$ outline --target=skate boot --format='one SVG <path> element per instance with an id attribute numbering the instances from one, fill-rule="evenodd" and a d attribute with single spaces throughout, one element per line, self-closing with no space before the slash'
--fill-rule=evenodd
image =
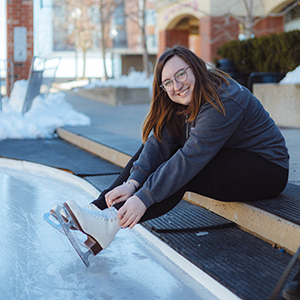
<path id="1" fill-rule="evenodd" d="M 78 206 L 75 202 L 71 200 L 64 203 L 63 205 L 66 210 L 68 214 L 72 219 L 75 224 L 76 228 L 88 236 L 88 238 L 85 242 L 85 245 L 88 246 L 94 255 L 98 254 L 102 250 L 106 249 L 110 244 L 121 227 L 118 225 L 119 221 L 117 217 L 117 211 L 114 207 L 108 208 L 103 210 L 83 207 Z"/>

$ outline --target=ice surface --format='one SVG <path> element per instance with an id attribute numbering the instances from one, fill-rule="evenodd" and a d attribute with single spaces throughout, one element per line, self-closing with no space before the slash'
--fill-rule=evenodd
<path id="1" fill-rule="evenodd" d="M 111 246 L 96 256 L 91 257 L 91 268 L 86 268 L 77 255 L 66 237 L 53 228 L 43 220 L 43 214 L 56 204 L 60 204 L 71 197 L 81 205 L 86 205 L 93 199 L 90 194 L 69 182 L 59 181 L 56 178 L 8 169 L 1 167 L 0 172 L 0 192 L 1 202 L 0 217 L 1 221 L 0 232 L 0 263 L 1 267 L 0 278 L 0 289 L 1 299 L 28 299 L 32 300 L 71 299 L 141 299 L 145 300 L 162 299 L 217 299 L 156 249 L 148 248 L 146 243 L 142 244 L 133 231 L 126 229 L 119 232 Z"/>

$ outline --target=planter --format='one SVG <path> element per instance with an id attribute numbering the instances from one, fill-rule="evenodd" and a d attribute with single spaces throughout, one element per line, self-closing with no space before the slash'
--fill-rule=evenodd
<path id="1" fill-rule="evenodd" d="M 254 84 L 253 89 L 253 93 L 261 102 L 272 118 L 278 126 L 289 127 L 293 127 L 300 128 L 300 84 L 277 84 L 270 83 L 266 84 Z"/>
<path id="2" fill-rule="evenodd" d="M 88 98 L 108 104 L 116 106 L 122 104 L 124 105 L 129 104 L 135 104 L 150 103 L 149 88 L 136 88 L 114 87 L 99 87 L 91 89 L 86 89 L 82 88 L 77 90 L 76 95 Z"/>

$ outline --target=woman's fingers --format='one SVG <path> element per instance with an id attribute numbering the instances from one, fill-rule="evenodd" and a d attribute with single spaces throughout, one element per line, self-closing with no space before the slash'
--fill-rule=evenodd
<path id="1" fill-rule="evenodd" d="M 116 204 L 121 202 L 125 202 L 128 198 L 127 195 L 122 196 L 117 198 L 112 199 L 108 201 L 107 202 L 108 207 L 110 207 Z"/>
<path id="2" fill-rule="evenodd" d="M 127 184 L 128 185 L 122 185 L 115 188 L 109 192 L 105 194 L 105 200 L 108 207 L 110 207 L 115 204 L 117 203 L 126 201 L 132 194 L 134 189 L 133 190 L 132 186 Z"/>
<path id="3" fill-rule="evenodd" d="M 136 196 L 131 196 L 126 202 L 123 206 L 119 209 L 117 217 L 120 219 L 119 226 L 123 227 L 124 228 L 128 227 L 131 229 L 135 226 L 144 214 L 146 210 L 146 207 L 142 201 Z"/>

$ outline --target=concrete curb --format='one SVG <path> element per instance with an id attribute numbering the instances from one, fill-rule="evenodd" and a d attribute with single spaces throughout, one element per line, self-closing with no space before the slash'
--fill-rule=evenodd
<path id="1" fill-rule="evenodd" d="M 68 142 L 81 148 L 96 155 L 121 167 L 124 168 L 128 162 L 131 158 L 131 156 L 114 149 L 91 140 L 82 136 L 80 136 L 60 127 L 57 131 L 58 136 Z"/>
<path id="2" fill-rule="evenodd" d="M 21 160 L 17 160 L 4 158 L 0 158 L 0 168 L 4 168 L 27 172 L 41 175 L 46 176 L 60 180 L 77 186 L 89 193 L 92 197 L 97 198 L 100 192 L 91 184 L 85 180 L 72 174 L 71 173 L 47 166 L 36 163 L 29 162 Z"/>

